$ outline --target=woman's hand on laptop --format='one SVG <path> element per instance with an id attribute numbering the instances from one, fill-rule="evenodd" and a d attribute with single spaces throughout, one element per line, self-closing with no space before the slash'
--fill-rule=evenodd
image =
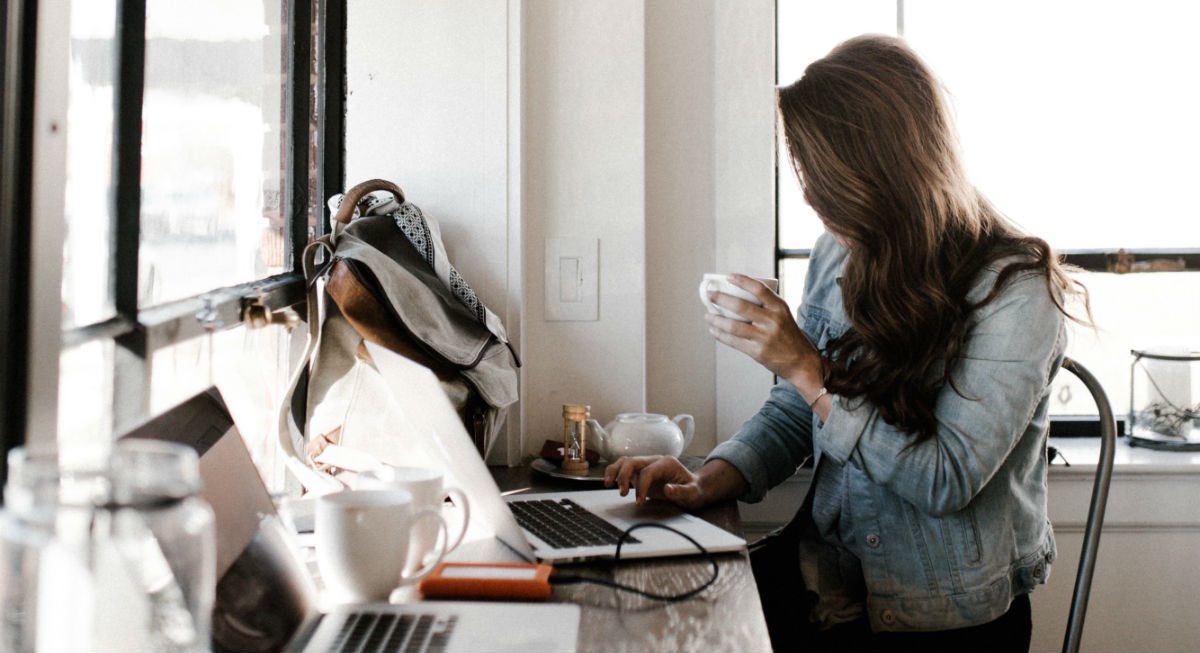
<path id="1" fill-rule="evenodd" d="M 631 488 L 635 490 L 635 500 L 640 506 L 648 499 L 665 500 L 675 503 L 687 510 L 695 510 L 715 501 L 740 495 L 744 491 L 745 482 L 740 472 L 727 462 L 718 459 L 708 462 L 696 473 L 691 472 L 674 456 L 637 456 L 620 458 L 606 468 L 604 481 L 607 487 L 619 487 L 621 496 L 626 496 Z"/>
<path id="2" fill-rule="evenodd" d="M 630 456 L 620 458 L 606 468 L 604 481 L 607 487 L 618 486 L 621 496 L 626 496 L 631 488 L 635 491 L 636 504 L 643 505 L 647 499 L 668 500 L 687 509 L 695 509 L 704 505 L 702 494 L 698 485 L 696 475 L 687 469 L 677 458 L 670 456 Z"/>

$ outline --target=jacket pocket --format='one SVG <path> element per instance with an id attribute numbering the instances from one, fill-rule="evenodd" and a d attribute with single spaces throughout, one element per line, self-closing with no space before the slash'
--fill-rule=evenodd
<path id="1" fill-rule="evenodd" d="M 975 519 L 975 511 L 966 511 L 952 516 L 953 523 L 951 527 L 955 529 L 959 546 L 964 562 L 971 565 L 976 565 L 982 562 L 982 547 L 979 529 Z"/>

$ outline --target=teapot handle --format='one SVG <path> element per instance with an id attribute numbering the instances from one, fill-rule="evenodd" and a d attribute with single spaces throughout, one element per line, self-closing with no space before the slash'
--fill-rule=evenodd
<path id="1" fill-rule="evenodd" d="M 688 414 L 680 414 L 671 419 L 677 426 L 679 426 L 683 434 L 683 449 L 686 449 L 692 440 L 694 433 L 694 419 L 692 415 Z"/>

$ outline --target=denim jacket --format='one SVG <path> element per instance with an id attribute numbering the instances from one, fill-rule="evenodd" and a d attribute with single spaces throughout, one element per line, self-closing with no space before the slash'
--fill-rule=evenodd
<path id="1" fill-rule="evenodd" d="M 865 612 L 873 631 L 943 630 L 985 623 L 1005 614 L 1013 598 L 1046 581 L 1056 550 L 1046 507 L 1049 386 L 1063 359 L 1066 342 L 1065 318 L 1052 300 L 1042 273 L 1020 272 L 1009 281 L 996 299 L 971 314 L 964 346 L 951 374 L 958 389 L 944 387 L 938 399 L 936 436 L 910 447 L 911 437 L 884 421 L 869 403 L 834 396 L 830 417 L 822 424 L 791 384 L 781 380 L 757 414 L 709 455 L 734 464 L 749 484 L 743 501 L 758 502 L 768 489 L 786 480 L 810 454 L 816 460 L 814 482 L 836 488 L 832 506 L 829 491 L 814 494 L 813 515 L 835 515 L 836 525 L 817 524 L 828 544 L 841 548 L 859 560 L 863 577 L 852 584 L 865 588 Z M 819 238 L 812 253 L 798 323 L 819 351 L 849 327 L 838 282 L 847 252 L 826 233 Z M 982 271 L 968 298 L 978 301 L 991 289 L 1002 261 Z"/>

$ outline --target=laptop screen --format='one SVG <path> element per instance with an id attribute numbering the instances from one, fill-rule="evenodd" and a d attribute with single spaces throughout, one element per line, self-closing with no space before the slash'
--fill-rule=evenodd
<path id="1" fill-rule="evenodd" d="M 316 588 L 302 561 L 297 556 L 260 475 L 219 391 L 214 386 L 122 436 L 163 440 L 186 444 L 198 451 L 203 497 L 213 510 L 215 521 L 217 583 L 212 625 L 213 651 L 280 651 L 316 607 Z"/>

